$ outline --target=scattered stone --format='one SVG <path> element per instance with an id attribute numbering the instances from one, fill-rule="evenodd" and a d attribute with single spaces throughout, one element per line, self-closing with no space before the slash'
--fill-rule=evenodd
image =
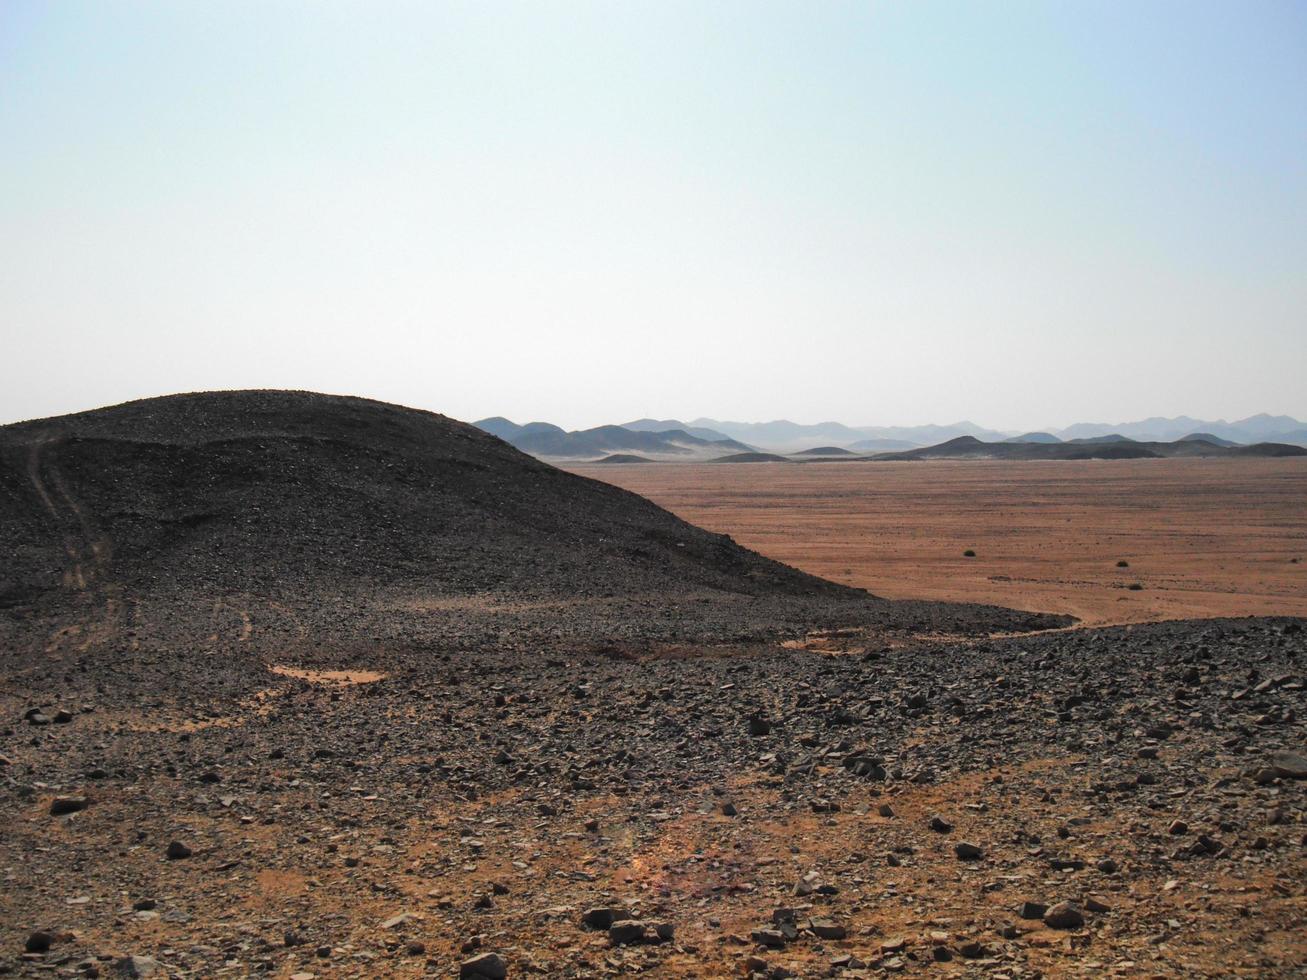
<path id="1" fill-rule="evenodd" d="M 646 924 L 641 920 L 625 919 L 614 922 L 608 929 L 609 940 L 614 945 L 626 945 L 640 942 L 644 939 Z"/>
<path id="2" fill-rule="evenodd" d="M 597 907 L 586 910 L 582 916 L 582 924 L 586 927 L 598 930 L 608 930 L 615 922 L 632 918 L 628 909 L 617 907 Z"/>
<path id="3" fill-rule="evenodd" d="M 984 854 L 983 849 L 977 845 L 973 843 L 962 841 L 955 844 L 955 853 L 958 859 L 970 861 L 979 860 L 983 858 Z"/>
<path id="4" fill-rule="evenodd" d="M 171 860 L 176 860 L 188 858 L 192 856 L 193 852 L 191 848 L 182 842 L 174 840 L 170 842 L 165 851 L 165 856 Z"/>
<path id="5" fill-rule="evenodd" d="M 116 972 L 126 977 L 137 978 L 151 977 L 160 974 L 162 970 L 161 964 L 152 957 L 137 955 L 130 955 L 118 960 L 115 965 Z"/>
<path id="6" fill-rule="evenodd" d="M 847 934 L 845 927 L 829 919 L 823 918 L 811 919 L 810 929 L 814 935 L 820 938 L 834 940 L 843 940 Z"/>
<path id="7" fill-rule="evenodd" d="M 499 953 L 487 952 L 463 961 L 460 966 L 460 980 L 504 980 L 507 976 L 507 966 Z"/>
<path id="8" fill-rule="evenodd" d="M 49 951 L 55 940 L 51 933 L 44 931 L 34 931 L 28 937 L 25 944 L 25 950 L 30 953 L 45 953 Z"/>
<path id="9" fill-rule="evenodd" d="M 1270 766 L 1277 776 L 1281 778 L 1300 780 L 1307 779 L 1307 755 L 1289 751 L 1280 751 L 1272 754 Z"/>
<path id="10" fill-rule="evenodd" d="M 65 815 L 85 810 L 89 804 L 88 799 L 83 796 L 57 796 L 52 800 L 49 810 L 50 814 L 56 816 Z"/>
<path id="11" fill-rule="evenodd" d="M 1064 901 L 1049 908 L 1043 916 L 1044 923 L 1051 928 L 1062 929 L 1080 929 L 1084 924 L 1084 916 L 1080 909 L 1072 903 Z"/>

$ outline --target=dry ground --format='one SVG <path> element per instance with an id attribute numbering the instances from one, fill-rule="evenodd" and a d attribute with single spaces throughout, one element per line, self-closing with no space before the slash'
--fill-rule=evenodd
<path id="1" fill-rule="evenodd" d="M 1307 459 L 1251 460 L 995 461 L 893 463 L 574 465 L 572 471 L 638 492 L 694 524 L 733 536 L 740 543 L 803 570 L 885 596 L 994 603 L 1015 608 L 1073 614 L 1089 625 L 1134 623 L 1176 618 L 1251 615 L 1307 615 Z"/>

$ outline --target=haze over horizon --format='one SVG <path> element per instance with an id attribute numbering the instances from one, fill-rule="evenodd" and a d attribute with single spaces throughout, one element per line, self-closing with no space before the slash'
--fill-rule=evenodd
<path id="1" fill-rule="evenodd" d="M 0 424 L 192 389 L 293 388 L 362 395 L 472 420 L 493 415 L 581 428 L 645 417 L 881 425 L 970 422 L 1011 432 L 1177 415 L 1232 421 L 1263 412 L 1307 418 L 1307 7 L 1279 2 L 1000 7 L 980 4 L 821 5 L 766 4 L 490 5 L 16 3 L 0 7 Z"/>

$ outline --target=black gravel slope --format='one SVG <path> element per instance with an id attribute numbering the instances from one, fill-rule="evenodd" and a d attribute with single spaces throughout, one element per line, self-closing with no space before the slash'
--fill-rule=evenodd
<path id="1" fill-rule="evenodd" d="M 969 631 L 1032 629 L 1063 621 L 983 607 L 887 603 L 784 566 L 685 522 L 635 494 L 550 467 L 473 427 L 438 415 L 360 399 L 298 392 L 247 391 L 178 395 L 0 428 L 0 606 L 12 619 L 29 621 L 116 601 L 126 614 L 165 601 L 170 609 L 154 622 L 187 634 L 211 632 L 214 601 L 260 612 L 264 627 L 278 623 L 267 604 L 295 608 L 297 623 L 341 626 L 327 605 L 346 607 L 357 617 L 381 603 L 387 611 L 445 599 L 512 600 L 513 608 L 496 610 L 537 632 L 605 635 L 689 638 L 701 624 L 705 635 L 752 634 L 762 627 L 877 622 Z M 456 623 L 418 625 L 410 640 L 457 634 L 485 610 L 463 605 Z M 603 606 L 594 614 L 573 615 L 576 602 Z M 525 602 L 546 603 L 524 613 Z"/>

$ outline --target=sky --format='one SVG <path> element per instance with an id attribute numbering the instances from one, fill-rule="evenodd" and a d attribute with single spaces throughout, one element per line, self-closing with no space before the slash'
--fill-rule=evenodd
<path id="1" fill-rule="evenodd" d="M 0 423 L 174 392 L 222 388 L 295 388 L 363 395 L 472 419 L 493 415 L 582 427 L 646 416 L 882 424 L 971 421 L 1012 430 L 1178 414 L 1233 419 L 1264 411 L 1307 418 L 1307 4 L 1286 2 L 773 2 L 469 3 L 5 0 L 0 4 Z"/>

